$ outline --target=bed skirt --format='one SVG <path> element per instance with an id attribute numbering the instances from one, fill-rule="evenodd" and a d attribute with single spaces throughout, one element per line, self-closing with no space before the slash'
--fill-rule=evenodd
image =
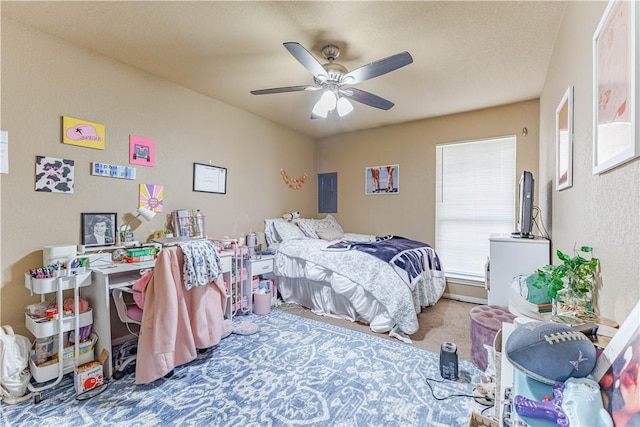
<path id="1" fill-rule="evenodd" d="M 329 282 L 323 281 L 314 281 L 304 278 L 291 278 L 278 276 L 278 291 L 284 302 L 299 304 L 312 310 L 314 314 L 358 322 L 362 322 L 368 324 L 373 332 L 384 333 L 391 331 L 395 325 L 385 308 L 369 294 L 360 287 L 349 281 L 339 288 L 340 294 L 334 290 Z"/>

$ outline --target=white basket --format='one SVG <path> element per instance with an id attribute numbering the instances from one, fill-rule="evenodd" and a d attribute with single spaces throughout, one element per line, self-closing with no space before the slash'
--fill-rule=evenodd
<path id="1" fill-rule="evenodd" d="M 72 269 L 71 275 L 67 276 L 60 276 L 56 278 L 51 278 L 39 279 L 31 277 L 30 273 L 25 273 L 25 287 L 35 294 L 43 294 L 56 292 L 58 289 L 59 283 L 63 290 L 74 289 L 74 280 L 78 280 L 78 287 L 83 287 L 91 285 L 91 271 L 86 271 L 86 268 L 80 268 L 78 269 Z"/>
<path id="2" fill-rule="evenodd" d="M 57 319 L 53 319 L 46 321 L 38 322 L 32 318 L 29 314 L 25 313 L 25 323 L 28 330 L 37 338 L 43 338 L 59 334 L 58 333 L 58 325 L 59 323 Z M 90 325 L 93 323 L 93 310 L 90 308 L 87 312 L 79 314 L 79 326 L 82 327 Z M 62 324 L 63 332 L 66 332 L 75 329 L 75 316 L 72 315 L 64 317 Z"/>
<path id="3" fill-rule="evenodd" d="M 35 352 L 32 351 L 29 363 L 31 373 L 36 382 L 41 383 L 49 381 L 58 377 L 59 373 L 59 363 L 55 363 L 45 366 L 37 366 L 35 363 Z M 94 352 L 95 344 L 97 341 L 97 335 L 93 332 L 90 336 L 91 340 L 88 345 L 84 342 L 79 344 L 80 350 L 80 354 L 78 357 L 78 365 L 80 365 L 94 360 Z M 74 349 L 73 345 L 70 347 L 66 347 L 63 356 L 63 373 L 68 373 L 73 371 L 75 364 L 75 358 L 73 357 Z"/>

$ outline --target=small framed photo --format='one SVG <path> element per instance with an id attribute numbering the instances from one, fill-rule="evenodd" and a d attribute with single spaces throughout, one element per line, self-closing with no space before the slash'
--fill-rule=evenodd
<path id="1" fill-rule="evenodd" d="M 640 132 L 639 128 L 640 116 L 637 97 L 639 93 L 640 78 L 638 74 L 638 58 L 640 54 L 639 13 L 640 5 L 635 1 L 611 0 L 606 9 L 594 34 L 593 45 L 593 174 L 600 174 L 640 156 Z"/>
<path id="2" fill-rule="evenodd" d="M 82 245 L 87 246 L 111 246 L 115 244 L 115 240 L 117 225 L 117 213 L 81 213 L 82 225 Z"/>
<path id="3" fill-rule="evenodd" d="M 399 164 L 394 165 L 390 165 L 367 167 L 365 169 L 365 195 L 394 194 L 399 194 L 399 173 L 400 171 Z"/>
<path id="4" fill-rule="evenodd" d="M 573 147 L 573 86 L 569 86 L 558 106 L 556 112 L 556 190 L 562 190 L 572 186 L 572 166 L 573 160 L 572 155 Z"/>
<path id="5" fill-rule="evenodd" d="M 193 192 L 204 192 L 211 193 L 226 194 L 226 190 L 227 168 L 215 166 L 209 164 L 193 163 Z"/>

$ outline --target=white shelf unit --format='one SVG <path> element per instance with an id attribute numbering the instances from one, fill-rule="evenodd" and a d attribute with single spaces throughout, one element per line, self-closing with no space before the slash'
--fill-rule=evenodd
<path id="1" fill-rule="evenodd" d="M 549 240 L 538 237 L 532 239 L 513 237 L 508 234 L 493 234 L 490 238 L 490 249 L 489 280 L 487 284 L 489 305 L 509 306 L 509 290 L 512 279 L 516 276 L 533 274 L 535 270 L 549 264 L 550 256 Z"/>
<path id="2" fill-rule="evenodd" d="M 252 302 L 251 277 L 248 271 L 248 264 L 245 259 L 248 254 L 248 247 L 236 247 L 230 251 L 225 251 L 220 255 L 223 278 L 227 296 L 227 300 L 225 310 L 225 318 L 230 319 L 240 314 L 247 314 L 252 312 Z"/>
<path id="3" fill-rule="evenodd" d="M 91 271 L 73 271 L 68 269 L 61 276 L 53 278 L 34 278 L 29 274 L 25 272 L 25 287 L 33 294 L 40 294 L 42 303 L 46 301 L 45 295 L 55 293 L 59 313 L 56 319 L 38 321 L 25 312 L 25 323 L 28 330 L 37 338 L 44 338 L 56 335 L 58 347 L 57 352 L 58 362 L 43 366 L 37 366 L 32 356 L 30 360 L 30 369 L 33 377 L 37 383 L 43 383 L 56 379 L 51 383 L 38 387 L 31 383 L 27 386 L 34 395 L 35 404 L 41 401 L 40 392 L 55 387 L 62 379 L 65 374 L 73 372 L 76 366 L 94 359 L 95 335 L 93 337 L 93 344 L 81 344 L 77 338 L 69 358 L 65 357 L 65 353 L 64 342 L 64 333 L 73 330 L 76 338 L 80 336 L 80 328 L 93 324 L 93 310 L 77 315 L 64 316 L 63 305 L 63 292 L 69 290 L 73 290 L 74 306 L 74 313 L 79 313 L 79 305 L 80 289 L 92 286 Z M 81 348 L 85 351 L 81 355 Z"/>

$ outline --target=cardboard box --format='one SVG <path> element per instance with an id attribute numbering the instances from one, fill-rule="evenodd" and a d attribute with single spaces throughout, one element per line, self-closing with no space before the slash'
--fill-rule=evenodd
<path id="1" fill-rule="evenodd" d="M 468 427 L 499 427 L 499 423 L 495 420 L 485 417 L 475 412 L 472 412 Z"/>
<path id="2" fill-rule="evenodd" d="M 105 362 L 109 357 L 109 353 L 103 349 L 98 360 L 94 360 L 83 364 L 76 367 L 76 379 L 75 383 L 76 393 L 79 394 L 95 388 L 101 386 L 104 381 L 103 367 Z"/>

